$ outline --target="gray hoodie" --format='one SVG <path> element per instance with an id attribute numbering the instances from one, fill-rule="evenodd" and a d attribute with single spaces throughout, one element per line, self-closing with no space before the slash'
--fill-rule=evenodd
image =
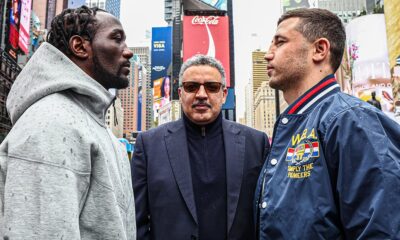
<path id="1" fill-rule="evenodd" d="M 0 147 L 0 237 L 9 240 L 24 239 L 136 239 L 136 232 L 134 202 L 129 163 L 125 149 L 105 126 L 105 113 L 114 97 L 97 82 L 90 77 L 62 53 L 50 44 L 43 43 L 22 71 L 13 85 L 7 100 L 7 108 L 14 126 Z"/>

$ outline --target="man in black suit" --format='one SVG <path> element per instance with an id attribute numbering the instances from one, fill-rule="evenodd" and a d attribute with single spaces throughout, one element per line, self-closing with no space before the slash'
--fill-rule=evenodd
<path id="1" fill-rule="evenodd" d="M 136 203 L 137 239 L 167 239 L 180 240 L 195 239 L 208 240 L 241 239 L 246 240 L 255 239 L 255 225 L 253 216 L 254 192 L 258 175 L 269 147 L 269 143 L 266 134 L 239 124 L 223 119 L 221 109 L 227 95 L 225 73 L 221 63 L 214 58 L 202 55 L 196 55 L 185 62 L 182 66 L 179 79 L 180 87 L 178 91 L 183 112 L 183 118 L 177 121 L 168 123 L 138 135 L 132 165 L 133 185 Z"/>

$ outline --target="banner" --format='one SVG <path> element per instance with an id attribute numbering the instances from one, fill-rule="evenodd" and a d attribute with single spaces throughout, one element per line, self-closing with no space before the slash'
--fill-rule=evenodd
<path id="1" fill-rule="evenodd" d="M 18 45 L 22 51 L 26 54 L 29 54 L 29 48 L 28 50 L 30 35 L 30 26 L 31 12 L 32 0 L 21 0 L 21 8 L 20 21 L 19 36 L 19 40 Z"/>
<path id="2" fill-rule="evenodd" d="M 152 28 L 152 35 L 151 66 L 151 81 L 154 93 L 154 99 L 153 108 L 156 112 L 164 103 L 170 102 L 171 88 L 171 83 L 170 79 L 172 68 L 172 27 L 158 27 L 156 28 Z"/>
<path id="3" fill-rule="evenodd" d="M 227 16 L 184 16 L 183 33 L 183 59 L 184 61 L 196 54 L 202 54 L 217 58 L 222 64 L 226 74 L 227 87 L 230 87 L 230 83 L 229 38 L 229 20 Z"/>

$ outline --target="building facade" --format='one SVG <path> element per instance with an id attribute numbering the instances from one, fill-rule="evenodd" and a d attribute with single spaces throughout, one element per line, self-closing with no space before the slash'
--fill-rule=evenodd
<path id="1" fill-rule="evenodd" d="M 264 58 L 266 52 L 258 49 L 252 52 L 252 81 L 251 86 L 252 86 L 253 108 L 253 114 L 252 112 L 253 120 L 252 124 L 256 129 L 255 114 L 255 102 L 256 94 L 262 83 L 267 81 L 267 74 L 266 70 L 267 64 L 266 60 Z"/>
<path id="2" fill-rule="evenodd" d="M 101 9 L 103 9 L 110 13 L 119 19 L 120 17 L 120 13 L 121 1 L 119 0 L 86 0 L 86 5 L 89 7 L 97 7 Z"/>
<path id="3" fill-rule="evenodd" d="M 124 115 L 121 100 L 118 96 L 113 103 L 109 108 L 106 113 L 106 124 L 111 130 L 114 135 L 118 138 L 122 138 L 123 136 L 123 120 Z"/>
<path id="4" fill-rule="evenodd" d="M 146 129 L 150 129 L 152 127 L 153 121 L 153 103 L 152 98 L 153 100 L 153 95 L 151 85 L 151 80 L 150 76 L 151 68 L 150 60 L 151 56 L 149 47 L 133 47 L 129 49 L 140 59 L 140 62 L 146 70 L 147 74 L 145 74 L 145 78 L 143 79 L 144 83 L 143 83 L 146 87 L 146 92 L 142 93 L 146 95 L 145 109 L 146 121 L 145 125 Z"/>
<path id="5" fill-rule="evenodd" d="M 274 126 L 276 120 L 275 107 L 276 106 L 275 101 L 275 90 L 270 87 L 267 81 L 263 81 L 260 86 L 255 93 L 254 100 L 254 128 L 264 132 L 270 137 L 272 137 Z"/>
<path id="6" fill-rule="evenodd" d="M 123 110 L 124 116 L 123 133 L 124 137 L 132 141 L 134 136 L 139 132 L 147 130 L 146 125 L 147 118 L 146 113 L 146 103 L 147 99 L 146 94 L 144 94 L 147 90 L 145 80 L 147 77 L 147 73 L 146 68 L 142 65 L 138 56 L 134 54 L 134 56 L 131 60 L 131 73 L 129 77 L 129 86 L 126 88 L 118 91 L 118 95 L 121 99 L 121 103 Z"/>
<path id="7" fill-rule="evenodd" d="M 253 93 L 252 82 L 251 78 L 247 84 L 246 83 L 245 90 L 245 114 L 244 112 L 245 120 L 245 125 L 250 126 L 248 127 L 253 127 L 253 117 L 254 113 L 253 100 Z"/>

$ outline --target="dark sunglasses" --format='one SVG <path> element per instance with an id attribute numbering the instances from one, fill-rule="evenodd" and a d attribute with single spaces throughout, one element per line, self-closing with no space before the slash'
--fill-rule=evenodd
<path id="1" fill-rule="evenodd" d="M 206 82 L 202 84 L 197 82 L 182 82 L 182 85 L 185 92 L 192 93 L 198 92 L 198 89 L 199 91 L 201 85 L 203 85 L 207 93 L 216 93 L 220 91 L 222 84 L 223 83 L 217 82 Z"/>

